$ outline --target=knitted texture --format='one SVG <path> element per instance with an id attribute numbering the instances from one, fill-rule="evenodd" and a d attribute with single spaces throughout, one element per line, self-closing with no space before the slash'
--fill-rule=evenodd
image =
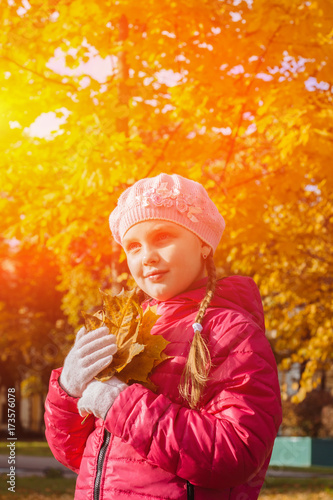
<path id="1" fill-rule="evenodd" d="M 115 400 L 122 391 L 128 387 L 125 383 L 121 381 L 116 377 L 112 377 L 111 379 L 104 382 L 94 380 L 88 384 L 77 404 L 78 410 L 81 416 L 83 417 L 89 414 L 93 414 L 98 418 L 104 419 L 108 411 L 113 404 Z"/>
<path id="2" fill-rule="evenodd" d="M 103 327 L 87 332 L 84 326 L 77 333 L 74 345 L 68 354 L 64 362 L 64 366 L 59 381 L 62 388 L 70 395 L 74 397 L 80 397 L 90 381 L 102 370 L 108 366 L 112 362 L 113 356 L 117 350 L 116 337 L 109 334 L 109 328 Z"/>
<path id="3" fill-rule="evenodd" d="M 186 228 L 194 233 L 203 241 L 212 247 L 215 252 L 225 227 L 225 221 L 201 184 L 176 174 L 169 175 L 162 173 L 155 177 L 142 179 L 124 191 L 119 198 L 117 206 L 110 215 L 110 228 L 115 240 L 120 244 L 126 232 L 137 223 L 153 219 L 170 221 Z"/>

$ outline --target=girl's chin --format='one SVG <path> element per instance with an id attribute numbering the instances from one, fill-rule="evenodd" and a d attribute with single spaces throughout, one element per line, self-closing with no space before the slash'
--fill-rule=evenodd
<path id="1" fill-rule="evenodd" d="M 164 302 L 181 293 L 181 291 L 173 291 L 165 292 L 167 291 L 162 292 L 150 291 L 145 292 L 151 297 L 156 300 L 160 302 Z"/>
<path id="2" fill-rule="evenodd" d="M 167 300 L 176 294 L 177 293 L 174 293 L 170 290 L 166 290 L 166 286 L 161 284 L 159 284 L 159 285 L 147 287 L 144 288 L 144 292 L 154 299 L 159 301 L 163 301 Z"/>
<path id="3" fill-rule="evenodd" d="M 145 292 L 151 297 L 156 300 L 159 301 L 165 301 L 172 297 L 175 294 L 168 294 L 158 293 L 150 291 Z"/>

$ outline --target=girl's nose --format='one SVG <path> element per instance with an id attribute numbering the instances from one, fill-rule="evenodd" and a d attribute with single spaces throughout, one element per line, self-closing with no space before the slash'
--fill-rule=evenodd
<path id="1" fill-rule="evenodd" d="M 144 253 L 142 261 L 143 265 L 150 265 L 155 263 L 159 260 L 157 252 L 156 252 L 153 250 L 146 249 Z"/>

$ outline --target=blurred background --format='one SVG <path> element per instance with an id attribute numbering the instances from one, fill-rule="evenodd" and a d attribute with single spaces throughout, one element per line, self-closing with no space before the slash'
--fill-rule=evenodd
<path id="1" fill-rule="evenodd" d="M 112 241 L 107 219 L 122 191 L 140 178 L 174 172 L 202 183 L 226 220 L 226 231 L 214 257 L 221 276 L 239 274 L 253 277 L 259 287 L 264 304 L 267 333 L 278 363 L 285 418 L 279 436 L 329 440 L 333 435 L 332 309 L 333 271 L 332 243 L 333 211 L 332 199 L 333 183 L 333 86 L 333 4 L 331 0 L 178 0 L 125 0 L 96 2 L 73 0 L 2 0 L 1 5 L 0 100 L 0 257 L 0 430 L 7 435 L 7 388 L 16 387 L 17 437 L 24 439 L 44 439 L 43 406 L 51 370 L 61 365 L 82 320 L 81 311 L 93 310 L 101 304 L 100 289 L 114 292 L 133 286 L 122 249 Z"/>

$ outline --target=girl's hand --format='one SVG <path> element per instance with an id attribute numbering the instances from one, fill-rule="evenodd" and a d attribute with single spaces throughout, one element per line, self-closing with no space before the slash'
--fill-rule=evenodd
<path id="1" fill-rule="evenodd" d="M 102 327 L 89 332 L 87 332 L 84 326 L 78 331 L 74 345 L 65 360 L 63 369 L 59 381 L 62 388 L 71 396 L 76 397 L 80 397 L 90 381 L 102 370 L 112 362 L 113 356 L 117 352 L 116 338 L 114 335 L 110 335 L 108 327 Z"/>
<path id="2" fill-rule="evenodd" d="M 89 414 L 93 414 L 98 418 L 104 419 L 108 411 L 113 404 L 116 398 L 122 391 L 128 387 L 127 385 L 115 377 L 112 377 L 110 380 L 103 382 L 95 380 L 89 383 L 82 396 L 79 400 L 77 405 L 80 415 L 83 417 Z"/>

